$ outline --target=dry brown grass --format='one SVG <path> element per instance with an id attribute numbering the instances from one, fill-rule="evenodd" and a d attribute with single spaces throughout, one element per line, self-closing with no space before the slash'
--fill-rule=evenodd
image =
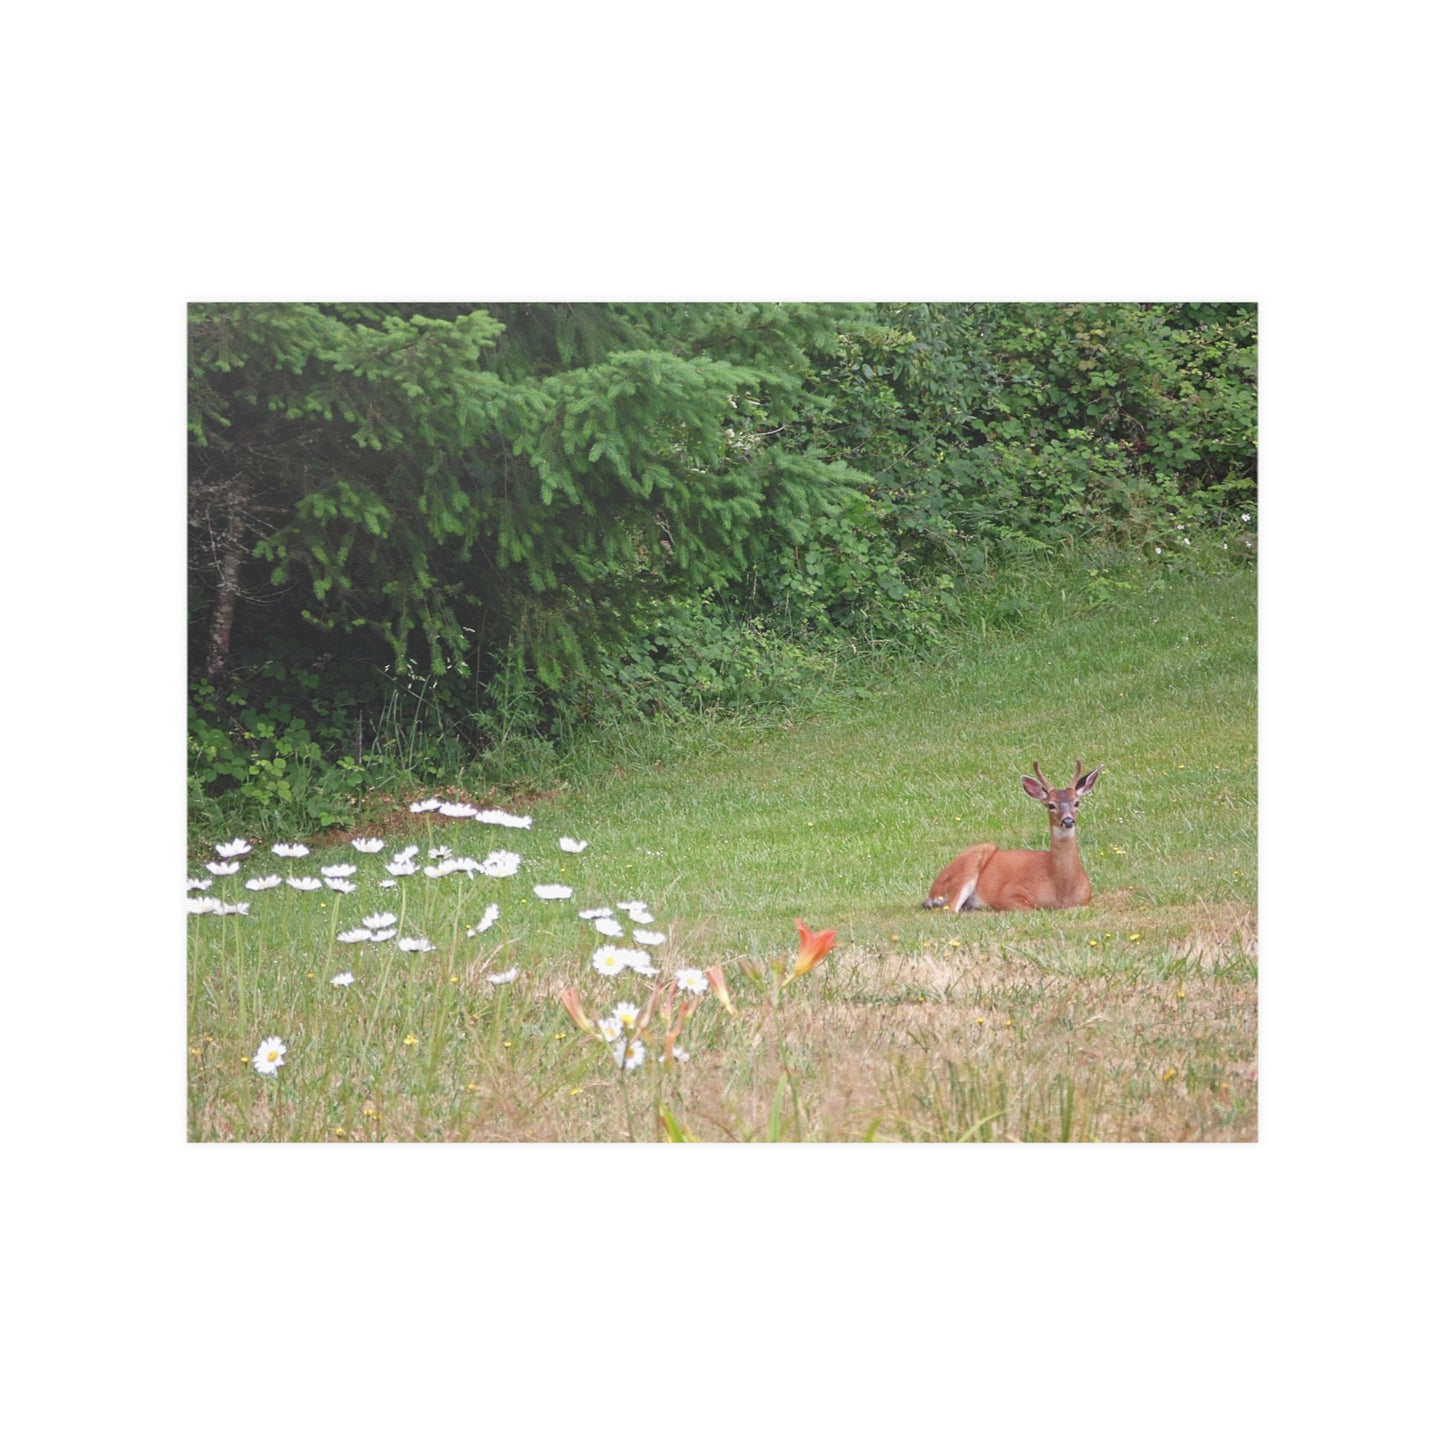
<path id="1" fill-rule="evenodd" d="M 194 1137 L 393 1141 L 594 1142 L 664 1138 L 661 1106 L 697 1141 L 1251 1141 L 1257 1137 L 1257 1003 L 1253 913 L 1203 916 L 1185 942 L 1152 946 L 1102 928 L 1093 947 L 1058 942 L 1024 945 L 966 938 L 970 917 L 936 947 L 908 952 L 842 948 L 786 992 L 774 1016 L 764 983 L 743 976 L 741 958 L 727 966 L 739 1012 L 729 1017 L 712 999 L 688 1027 L 692 1060 L 680 1067 L 620 1075 L 601 1046 L 574 1031 L 552 1003 L 566 977 L 536 978 L 510 1015 L 468 1016 L 460 989 L 419 1015 L 409 1043 L 331 1077 L 322 1096 L 263 1092 L 248 1115 L 229 1091 L 198 1105 Z M 211 1053 L 192 1064 L 233 1073 L 235 1062 Z M 326 1110 L 324 1100 L 352 1102 Z"/>
<path id="2" fill-rule="evenodd" d="M 1127 889 L 1101 895 L 1088 914 L 926 916 L 916 909 L 869 919 L 854 937 L 907 939 L 881 948 L 841 945 L 820 967 L 785 991 L 775 1016 L 756 959 L 720 950 L 712 922 L 701 920 L 658 955 L 665 971 L 695 957 L 721 958 L 739 1006 L 730 1017 L 711 998 L 687 1028 L 691 1061 L 680 1067 L 620 1075 L 605 1049 L 573 1030 L 555 1000 L 578 975 L 576 966 L 537 963 L 503 991 L 489 989 L 482 976 L 500 963 L 495 946 L 442 962 L 400 959 L 394 966 L 395 1011 L 366 1048 L 357 1011 L 338 1007 L 316 1014 L 294 1060 L 313 1071 L 306 1090 L 237 1088 L 245 1061 L 206 1035 L 192 1052 L 193 1138 L 384 1141 L 596 1142 L 663 1137 L 662 1108 L 698 1141 L 1248 1141 L 1257 1138 L 1256 914 L 1243 903 L 1151 904 Z"/>
<path id="3" fill-rule="evenodd" d="M 488 1044 L 458 1056 L 453 1117 L 441 1131 L 400 1097 L 387 1104 L 385 1123 L 356 1137 L 582 1142 L 662 1137 L 657 1105 L 663 1102 L 691 1137 L 701 1141 L 952 1141 L 956 1140 L 1245 1141 L 1257 1138 L 1256 988 L 1253 956 L 1220 943 L 1211 932 L 1168 954 L 1121 950 L 1083 963 L 970 947 L 914 955 L 837 952 L 807 981 L 786 993 L 775 1019 L 761 987 L 738 984 L 739 1015 L 702 1014 L 692 1061 L 667 1073 L 662 1089 L 614 1070 L 597 1047 L 574 1033 L 499 1052 Z"/>
<path id="4" fill-rule="evenodd" d="M 944 954 L 878 957 L 846 952 L 828 962 L 833 978 L 815 997 L 788 996 L 778 1019 L 777 1050 L 789 1069 L 780 1136 L 808 1140 L 1253 1140 L 1256 1136 L 1256 995 L 1254 961 L 1201 937 L 1178 955 L 1146 957 L 1082 969 L 966 948 Z M 770 1022 L 765 1019 L 740 1043 L 748 1050 L 748 1065 L 728 1066 L 733 1049 L 721 1050 L 687 1086 L 685 1123 L 699 1138 L 765 1138 L 774 1096 L 768 1064 Z"/>

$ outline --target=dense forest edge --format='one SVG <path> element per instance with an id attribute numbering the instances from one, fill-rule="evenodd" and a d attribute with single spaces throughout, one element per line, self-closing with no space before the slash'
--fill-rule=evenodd
<path id="1" fill-rule="evenodd" d="M 192 834 L 264 831 L 297 836 L 357 824 L 379 800 L 413 787 L 503 798 L 556 786 L 574 752 L 633 728 L 750 712 L 764 715 L 869 684 L 889 665 L 935 654 L 957 637 L 1022 632 L 1151 580 L 1254 565 L 1257 516 L 1257 314 L 1254 304 L 204 304 L 188 310 L 188 780 Z"/>

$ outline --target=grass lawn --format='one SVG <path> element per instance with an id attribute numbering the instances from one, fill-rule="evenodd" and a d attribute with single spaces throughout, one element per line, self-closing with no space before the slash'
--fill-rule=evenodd
<path id="1" fill-rule="evenodd" d="M 509 807 L 534 818 L 526 831 L 403 811 L 386 821 L 383 852 L 361 856 L 344 837 L 313 841 L 305 859 L 277 859 L 264 838 L 205 894 L 251 905 L 246 915 L 197 915 L 189 922 L 189 1132 L 192 1139 L 431 1140 L 1250 1140 L 1257 1134 L 1255 575 L 1241 572 L 1208 579 L 1133 578 L 1092 607 L 1060 595 L 1053 624 L 1023 637 L 965 637 L 932 661 L 878 665 L 852 693 L 830 691 L 788 716 L 654 727 L 571 761 L 565 787 Z M 1057 784 L 1079 759 L 1105 773 L 1080 810 L 1080 848 L 1095 894 L 1086 910 L 955 915 L 919 907 L 934 874 L 968 843 L 1044 847 L 1048 820 L 1019 784 L 1036 757 Z M 737 1011 L 728 1013 L 709 989 L 679 1035 L 688 1061 L 659 1067 L 662 1031 L 655 1016 L 641 1067 L 619 1069 L 611 1045 L 578 1031 L 557 1000 L 571 986 L 594 1021 L 624 1002 L 645 1006 L 653 981 L 629 970 L 603 977 L 590 960 L 608 942 L 631 948 L 638 929 L 667 939 L 647 948 L 664 984 L 681 968 L 721 966 Z M 409 875 L 382 889 L 393 853 L 410 844 L 482 860 L 499 848 L 522 855 L 515 877 Z M 770 1000 L 771 965 L 795 953 L 797 919 L 838 934 L 828 959 Z M 245 891 L 244 880 L 351 862 L 357 892 Z M 426 936 L 431 952 L 335 939 L 381 909 L 399 914 L 399 936 Z M 265 1077 L 249 1061 L 265 1036 L 285 1041 L 285 1065 Z M 580 910 L 610 906 L 623 934 L 611 941 Z M 645 902 L 654 921 L 636 925 L 616 905 Z M 537 898 L 536 884 L 570 886 L 568 899 Z M 562 836 L 588 841 L 585 853 L 563 852 Z M 469 937 L 493 903 L 497 921 Z"/>

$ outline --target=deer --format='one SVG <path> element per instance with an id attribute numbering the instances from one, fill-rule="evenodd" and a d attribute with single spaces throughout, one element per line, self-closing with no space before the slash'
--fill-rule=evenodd
<path id="1" fill-rule="evenodd" d="M 1043 775 L 1038 760 L 1033 761 L 1034 777 L 1023 775 L 1020 782 L 1028 796 L 1044 804 L 1049 813 L 1051 832 L 1048 850 L 1000 849 L 992 842 L 979 843 L 965 850 L 938 874 L 925 901 L 924 908 L 948 908 L 955 912 L 989 909 L 1003 911 L 1039 908 L 1070 908 L 1088 905 L 1093 892 L 1080 860 L 1076 834 L 1076 812 L 1080 800 L 1092 792 L 1103 766 L 1085 775 L 1081 758 L 1077 762 L 1073 781 L 1068 787 L 1053 789 Z"/>

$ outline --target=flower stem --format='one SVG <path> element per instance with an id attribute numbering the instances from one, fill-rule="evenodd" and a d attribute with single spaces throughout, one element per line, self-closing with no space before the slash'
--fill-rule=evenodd
<path id="1" fill-rule="evenodd" d="M 623 1061 L 619 1071 L 619 1086 L 622 1092 L 627 1128 L 628 1142 L 636 1142 L 636 1136 L 630 1091 L 626 1077 L 626 1051 L 624 1047 L 623 1056 Z"/>
<path id="2" fill-rule="evenodd" d="M 341 892 L 334 892 L 334 903 L 327 950 L 322 972 L 326 974 L 330 973 L 339 917 L 339 911 L 341 899 Z"/>

